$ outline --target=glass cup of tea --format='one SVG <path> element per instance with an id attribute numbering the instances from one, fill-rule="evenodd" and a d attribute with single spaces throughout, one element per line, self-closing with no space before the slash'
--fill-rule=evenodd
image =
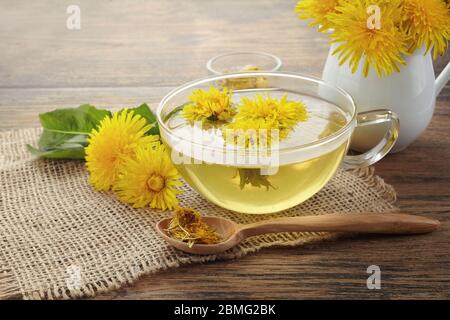
<path id="1" fill-rule="evenodd" d="M 266 71 L 273 72 L 281 70 L 282 63 L 281 59 L 274 55 L 265 52 L 251 51 L 243 51 L 241 52 L 231 52 L 218 55 L 213 57 L 207 61 L 206 67 L 212 75 L 220 75 L 230 73 L 253 71 Z"/>
<path id="2" fill-rule="evenodd" d="M 243 51 L 241 52 L 231 52 L 218 55 L 213 57 L 206 62 L 206 67 L 210 74 L 215 75 L 221 75 L 231 73 L 260 71 L 273 72 L 279 71 L 282 66 L 282 62 L 280 58 L 274 55 L 265 52 L 251 51 Z M 226 78 L 222 80 L 222 85 L 234 89 L 240 89 L 264 87 L 266 79 L 263 77 L 241 77 L 239 78 Z"/>
<path id="3" fill-rule="evenodd" d="M 173 162 L 187 183 L 206 199 L 219 206 L 237 212 L 252 214 L 262 214 L 278 212 L 295 206 L 307 200 L 319 191 L 330 180 L 341 165 L 351 169 L 371 165 L 383 158 L 395 144 L 399 131 L 399 122 L 397 116 L 389 110 L 381 109 L 358 114 L 352 97 L 343 90 L 313 77 L 298 74 L 282 72 L 241 72 L 214 76 L 188 83 L 177 88 L 165 96 L 158 106 L 157 115 L 161 137 L 169 149 Z M 278 140 L 273 144 L 256 147 L 243 144 L 232 144 L 224 137 L 224 127 L 189 123 L 182 115 L 182 110 L 189 102 L 191 94 L 197 90 L 208 90 L 212 87 L 232 89 L 232 102 L 238 109 L 242 98 L 252 99 L 256 96 L 269 96 L 273 99 L 286 99 L 290 101 L 302 101 L 306 106 L 308 113 L 308 120 L 300 123 L 292 129 L 287 138 Z M 372 149 L 360 155 L 346 155 L 352 135 L 356 127 L 375 125 L 380 123 L 389 123 L 385 137 Z M 234 84 L 249 78 L 264 79 L 264 83 L 250 87 L 236 88 Z"/>

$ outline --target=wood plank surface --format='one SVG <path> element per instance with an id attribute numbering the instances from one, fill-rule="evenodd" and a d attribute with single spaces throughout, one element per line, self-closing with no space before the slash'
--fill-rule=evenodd
<path id="1" fill-rule="evenodd" d="M 210 0 L 183 1 L 103 0 L 94 1 L 78 0 L 82 19 L 81 30 L 66 29 L 66 8 L 72 1 L 52 1 L 0 0 L 0 129 L 36 126 L 38 113 L 58 107 L 76 106 L 87 102 L 100 106 L 117 107 L 137 104 L 146 100 L 155 106 L 163 96 L 175 86 L 206 75 L 205 62 L 212 56 L 223 52 L 239 50 L 263 50 L 283 58 L 283 70 L 305 73 L 319 76 L 329 49 L 327 39 L 296 19 L 293 9 L 295 0 L 226 1 Z M 378 174 L 395 187 L 399 196 L 398 205 L 404 212 L 421 214 L 442 220 L 442 229 L 433 234 L 414 237 L 358 237 L 318 243 L 292 248 L 272 248 L 232 261 L 223 261 L 182 267 L 143 277 L 135 284 L 115 292 L 99 295 L 98 299 L 130 299 L 287 298 L 292 299 L 315 298 L 383 298 L 387 299 L 450 298 L 450 87 L 448 84 L 438 99 L 433 121 L 425 133 L 404 152 L 389 156 L 376 166 Z M 380 266 L 382 273 L 382 290 L 368 290 L 366 286 L 366 267 L 374 264 Z M 438 73 L 450 59 L 449 53 L 435 61 L 435 68 Z"/>

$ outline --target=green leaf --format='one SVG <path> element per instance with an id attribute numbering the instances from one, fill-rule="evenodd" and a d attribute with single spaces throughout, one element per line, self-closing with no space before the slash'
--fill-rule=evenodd
<path id="1" fill-rule="evenodd" d="M 59 109 L 39 115 L 40 121 L 44 128 L 50 131 L 68 134 L 83 134 L 88 135 L 98 124 L 105 116 L 111 116 L 111 112 L 107 110 L 98 109 L 91 105 L 86 104 L 78 107 L 79 108 Z"/>
<path id="2" fill-rule="evenodd" d="M 45 158 L 58 159 L 84 159 L 85 155 L 84 148 L 88 145 L 87 140 L 89 134 L 99 123 L 105 116 L 111 116 L 111 112 L 107 110 L 98 109 L 93 106 L 85 104 L 77 108 L 64 109 L 60 109 L 45 113 L 39 115 L 41 123 L 44 129 L 38 143 L 38 148 L 27 145 L 29 152 L 36 156 Z"/>
<path id="3" fill-rule="evenodd" d="M 84 159 L 85 155 L 84 148 L 88 145 L 87 141 L 88 135 L 82 134 L 69 134 L 51 131 L 44 129 L 39 140 L 38 145 L 39 149 L 34 149 L 32 153 L 40 157 L 56 159 Z M 27 148 L 31 151 L 33 149 Z"/>
<path id="4" fill-rule="evenodd" d="M 147 134 L 152 135 L 159 135 L 159 129 L 157 121 L 155 114 L 154 114 L 146 103 L 144 103 L 139 106 L 138 107 L 129 109 L 130 110 L 134 111 L 134 113 L 139 115 L 146 119 L 148 123 L 148 124 L 152 125 L 151 129 L 147 132 Z"/>
<path id="5" fill-rule="evenodd" d="M 84 146 L 79 145 L 77 146 L 73 146 L 69 148 L 66 146 L 60 148 L 56 148 L 48 150 L 38 149 L 35 148 L 30 145 L 27 145 L 27 149 L 33 156 L 45 158 L 50 159 L 76 159 L 83 160 L 85 156 L 84 150 Z"/>
<path id="6" fill-rule="evenodd" d="M 88 135 L 84 134 L 74 134 L 57 132 L 48 130 L 44 128 L 44 129 L 38 142 L 38 147 L 41 149 L 49 149 L 61 146 L 65 144 L 77 144 L 87 146 L 87 139 Z"/>

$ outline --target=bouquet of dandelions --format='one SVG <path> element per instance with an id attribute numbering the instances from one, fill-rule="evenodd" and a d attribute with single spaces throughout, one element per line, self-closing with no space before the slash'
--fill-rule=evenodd
<path id="1" fill-rule="evenodd" d="M 62 109 L 40 114 L 40 120 L 43 127 L 43 132 L 38 143 L 38 149 L 27 145 L 29 152 L 38 157 L 53 159 L 84 159 L 89 173 L 89 182 L 96 191 L 113 191 L 119 200 L 138 208 L 147 206 L 163 210 L 176 208 L 179 204 L 176 195 L 181 192 L 176 187 L 181 185 L 180 176 L 171 161 L 169 152 L 160 139 L 155 116 L 145 103 L 138 107 L 125 109 L 112 113 L 107 110 L 97 108 L 91 105 L 83 105 L 77 108 Z"/>
<path id="2" fill-rule="evenodd" d="M 297 3 L 295 10 L 300 19 L 312 20 L 308 26 L 318 26 L 319 31 L 329 34 L 332 43 L 336 43 L 337 47 L 332 53 L 337 55 L 341 65 L 347 63 L 352 68 L 352 72 L 356 72 L 361 60 L 364 59 L 364 75 L 368 75 L 370 68 L 374 68 L 380 77 L 389 75 L 395 71 L 400 72 L 400 65 L 405 65 L 404 57 L 425 46 L 427 54 L 432 49 L 434 58 L 445 53 L 450 37 L 450 1 L 438 0 L 302 0 Z M 367 21 L 372 17 L 377 21 Z M 372 27 L 368 28 L 368 23 L 372 23 Z"/>

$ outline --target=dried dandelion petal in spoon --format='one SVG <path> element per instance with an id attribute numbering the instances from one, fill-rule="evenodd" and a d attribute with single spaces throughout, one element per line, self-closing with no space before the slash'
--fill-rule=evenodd
<path id="1" fill-rule="evenodd" d="M 168 229 L 166 230 L 170 237 L 188 243 L 189 248 L 196 244 L 216 244 L 223 241 L 223 240 L 216 231 L 211 228 L 208 224 L 203 221 L 200 214 L 196 210 L 189 208 L 179 208 L 175 210 L 175 214 L 170 223 Z"/>

